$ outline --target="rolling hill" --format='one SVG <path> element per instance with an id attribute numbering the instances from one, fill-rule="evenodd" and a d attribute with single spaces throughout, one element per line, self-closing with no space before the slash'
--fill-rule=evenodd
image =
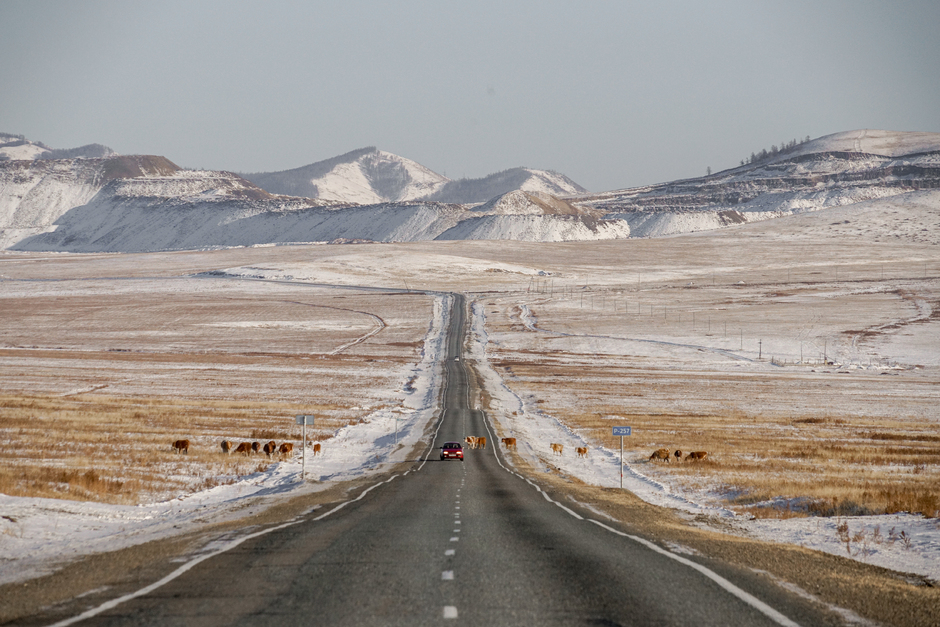
<path id="1" fill-rule="evenodd" d="M 0 247 L 21 250 L 132 252 L 314 242 L 395 241 L 474 239 L 561 241 L 661 236 L 720 228 L 813 211 L 864 204 L 867 212 L 889 198 L 894 209 L 909 201 L 929 205 L 940 200 L 940 134 L 856 130 L 811 140 L 784 154 L 705 177 L 600 193 L 587 193 L 561 174 L 519 168 L 472 180 L 449 181 L 414 162 L 370 147 L 291 171 L 242 176 L 229 172 L 182 169 L 161 156 L 113 156 L 94 158 L 0 160 Z"/>

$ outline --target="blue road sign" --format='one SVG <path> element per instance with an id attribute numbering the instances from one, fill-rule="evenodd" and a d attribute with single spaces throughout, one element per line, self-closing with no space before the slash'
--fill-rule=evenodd
<path id="1" fill-rule="evenodd" d="M 631 436 L 631 426 L 614 426 L 613 429 L 613 436 Z"/>

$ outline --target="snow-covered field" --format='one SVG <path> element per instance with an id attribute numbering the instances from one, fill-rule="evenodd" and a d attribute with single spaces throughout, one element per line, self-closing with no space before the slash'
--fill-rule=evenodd
<path id="1" fill-rule="evenodd" d="M 907 428 L 939 436 L 940 312 L 940 205 L 935 196 L 913 194 L 904 203 L 896 198 L 697 235 L 651 240 L 567 243 L 446 242 L 349 246 L 291 246 L 140 255 L 0 254 L 0 299 L 9 311 L 31 298 L 66 298 L 88 289 L 91 302 L 112 290 L 121 298 L 142 301 L 173 284 L 219 296 L 211 284 L 226 285 L 224 297 L 235 300 L 263 283 L 222 279 L 180 279 L 210 272 L 287 281 L 277 301 L 298 300 L 302 282 L 466 292 L 474 302 L 471 353 L 494 399 L 487 409 L 501 435 L 517 436 L 520 454 L 534 467 L 575 476 L 590 483 L 615 487 L 619 481 L 619 443 L 564 422 L 581 390 L 597 384 L 606 368 L 633 368 L 629 385 L 645 394 L 623 394 L 623 415 L 729 406 L 742 414 L 812 416 L 828 411 L 842 420 L 904 420 Z M 0 496 L 0 554 L 4 582 L 29 577 L 75 555 L 174 534 L 205 521 L 238 515 L 244 504 L 273 500 L 361 475 L 405 454 L 431 420 L 445 301 L 437 297 L 428 312 L 421 356 L 400 371 L 412 375 L 389 377 L 360 392 L 369 398 L 363 421 L 340 429 L 307 471 L 323 482 L 300 484 L 296 458 L 211 489 L 137 506 L 108 505 Z M 646 462 L 651 447 L 641 430 L 627 444 L 624 486 L 647 501 L 686 512 L 691 520 L 736 533 L 805 546 L 940 580 L 940 530 L 937 519 L 902 513 L 859 517 L 759 519 L 733 511 L 716 484 Z M 248 354 L 248 345 L 275 331 L 274 351 L 291 352 L 290 334 L 313 332 L 319 355 L 368 335 L 374 327 L 367 315 L 350 330 L 315 324 L 289 311 L 287 317 L 254 311 L 205 314 L 200 333 L 224 330 L 233 353 Z M 27 365 L 24 350 L 56 349 L 27 328 L 3 324 L 0 347 L 5 392 L 56 393 L 56 365 L 43 357 L 18 383 L 8 364 Z M 129 345 L 139 351 L 176 351 L 186 336 L 172 337 L 174 326 L 154 330 L 126 324 L 118 333 L 80 333 L 70 351 L 91 351 Z M 522 355 L 536 365 L 550 355 L 550 367 L 580 366 L 581 377 L 556 377 L 552 392 L 506 370 L 503 364 Z M 713 377 L 773 382 L 752 395 L 703 387 Z M 119 372 L 108 382 L 114 394 L 139 395 L 139 383 Z M 353 346 L 365 355 L 381 349 L 384 331 Z M 294 373 L 312 387 L 323 374 L 312 368 Z M 680 394 L 660 383 L 666 375 L 684 379 Z M 399 415 L 404 446 L 394 447 L 394 418 Z M 552 457 L 547 442 L 565 442 L 565 455 Z M 173 378 L 172 365 L 164 365 L 153 385 Z M 191 381 L 188 394 L 201 395 L 213 389 Z M 590 446 L 586 460 L 573 456 L 574 445 Z M 619 415 L 611 410 L 598 417 L 617 427 Z M 66 377 L 59 394 L 81 389 Z M 153 338 L 153 330 L 171 334 L 169 342 Z M 401 295 L 375 294 L 375 304 Z M 936 463 L 920 472 L 937 473 Z"/>

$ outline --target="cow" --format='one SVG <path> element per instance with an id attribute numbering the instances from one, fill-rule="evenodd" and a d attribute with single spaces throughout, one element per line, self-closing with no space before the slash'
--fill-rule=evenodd
<path id="1" fill-rule="evenodd" d="M 507 450 L 516 450 L 516 438 L 510 438 L 501 438 L 501 442 L 506 446 Z"/>
<path id="2" fill-rule="evenodd" d="M 586 457 L 588 451 L 587 447 L 578 447 L 577 446 L 576 451 L 578 457 Z"/>
<path id="3" fill-rule="evenodd" d="M 249 457 L 251 450 L 251 442 L 241 442 L 234 451 L 236 453 L 242 453 Z"/>
<path id="4" fill-rule="evenodd" d="M 277 447 L 276 442 L 272 440 L 267 443 L 263 446 L 263 451 L 269 459 L 271 455 L 277 452 Z"/>
<path id="5" fill-rule="evenodd" d="M 293 448 L 293 443 L 287 442 L 281 444 L 278 450 L 279 454 L 283 456 L 288 456 L 292 454 Z"/>
<path id="6" fill-rule="evenodd" d="M 317 455 L 321 453 L 321 443 L 318 442 L 313 445 L 313 455 Z"/>
<path id="7" fill-rule="evenodd" d="M 650 456 L 649 461 L 657 460 L 664 461 L 668 463 L 670 460 L 670 453 L 668 449 L 664 448 L 660 448 L 652 453 Z"/>
<path id="8" fill-rule="evenodd" d="M 190 440 L 178 440 L 173 443 L 172 447 L 176 453 L 183 453 L 188 454 L 188 449 L 190 445 Z"/>
<path id="9" fill-rule="evenodd" d="M 465 439 L 465 443 L 467 444 L 469 448 L 474 449 L 477 447 L 477 442 L 478 438 L 474 436 L 467 436 Z"/>
<path id="10" fill-rule="evenodd" d="M 478 437 L 477 439 L 476 437 L 477 443 L 477 447 L 484 449 L 486 448 L 487 441 L 487 437 Z"/>
<path id="11" fill-rule="evenodd" d="M 563 444 L 557 443 L 551 443 L 550 445 L 554 453 L 559 455 L 563 455 Z"/>
<path id="12" fill-rule="evenodd" d="M 689 460 L 696 461 L 705 460 L 708 454 L 707 451 L 694 451 L 696 452 L 691 452 L 685 457 L 685 461 L 691 461 Z"/>
<path id="13" fill-rule="evenodd" d="M 251 443 L 251 449 L 253 453 L 257 453 L 261 452 L 261 444 L 256 441 Z"/>
<path id="14" fill-rule="evenodd" d="M 682 455 L 682 451 L 677 449 L 674 454 L 675 457 L 677 461 L 681 461 Z"/>
<path id="15" fill-rule="evenodd" d="M 225 440 L 224 439 L 221 443 L 221 449 L 224 454 L 229 454 L 231 451 L 233 447 L 233 443 Z"/>

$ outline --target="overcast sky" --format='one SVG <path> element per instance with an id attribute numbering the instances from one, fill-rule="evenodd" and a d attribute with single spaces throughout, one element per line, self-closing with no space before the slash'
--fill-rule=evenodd
<path id="1" fill-rule="evenodd" d="M 0 1 L 0 129 L 61 149 L 100 142 L 123 154 L 160 154 L 182 166 L 250 172 L 290 169 L 371 145 L 416 161 L 450 178 L 478 177 L 515 166 L 556 170 L 595 192 L 695 176 L 737 165 L 751 153 L 793 139 L 864 128 L 940 132 L 940 1 L 683 2 L 573 1 L 275 1 Z"/>

